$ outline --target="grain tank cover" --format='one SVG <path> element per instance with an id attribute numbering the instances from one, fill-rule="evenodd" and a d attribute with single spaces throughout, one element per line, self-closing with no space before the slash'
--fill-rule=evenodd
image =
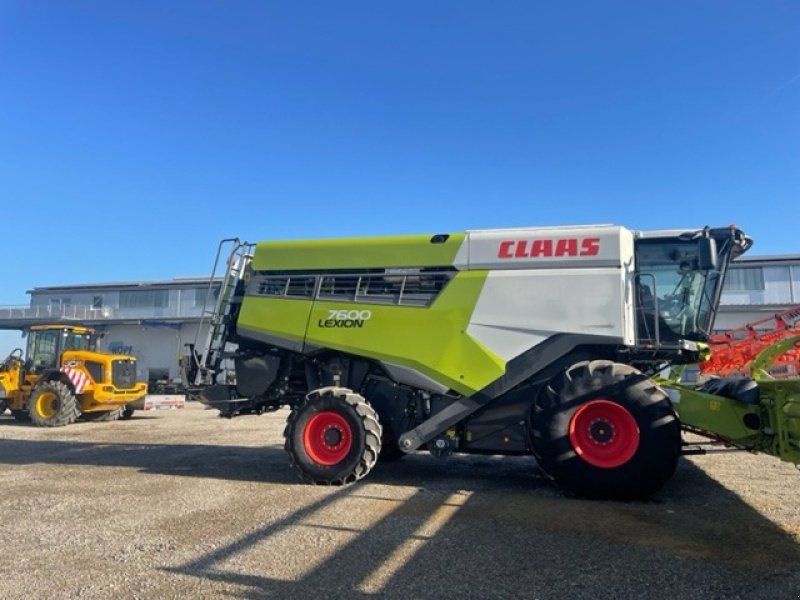
<path id="1" fill-rule="evenodd" d="M 407 267 L 438 267 L 452 265 L 465 237 L 464 233 L 451 234 L 440 234 L 288 241 L 264 241 L 257 244 L 252 264 L 254 271 L 312 271 Z"/>
<path id="2" fill-rule="evenodd" d="M 620 267 L 631 259 L 633 243 L 633 233 L 623 227 L 603 225 L 566 227 L 472 230 L 465 233 L 282 241 L 264 241 L 257 244 L 252 264 L 254 271 L 313 271 L 379 269 L 410 267 L 440 267 L 453 266 L 461 270 L 474 269 L 541 269 L 583 267 Z"/>

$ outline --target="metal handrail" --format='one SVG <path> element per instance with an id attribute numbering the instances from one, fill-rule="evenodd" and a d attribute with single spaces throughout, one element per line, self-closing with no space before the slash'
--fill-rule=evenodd
<path id="1" fill-rule="evenodd" d="M 95 308 L 88 305 L 61 305 L 57 306 L 47 305 L 36 305 L 32 306 L 8 306 L 0 307 L 0 320 L 23 319 L 48 319 L 81 320 L 101 320 L 114 318 L 114 309 L 110 307 Z"/>
<path id="2" fill-rule="evenodd" d="M 226 333 L 228 324 L 226 320 L 239 282 L 244 276 L 250 261 L 255 244 L 243 242 L 238 238 L 228 238 L 220 241 L 214 261 L 208 290 L 204 304 L 200 324 L 196 333 L 195 342 L 192 346 L 192 359 L 197 370 L 194 384 L 209 383 L 218 371 L 226 341 Z M 218 295 L 213 304 L 213 309 L 209 310 L 208 306 L 212 300 L 212 286 L 217 277 L 220 260 L 226 247 L 231 248 L 225 264 L 225 271 Z M 201 346 L 197 346 L 206 315 L 209 319 L 209 325 L 206 334 L 205 343 Z"/>

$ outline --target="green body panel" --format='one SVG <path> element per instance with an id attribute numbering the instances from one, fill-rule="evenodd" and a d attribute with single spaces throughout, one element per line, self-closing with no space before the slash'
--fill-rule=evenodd
<path id="1" fill-rule="evenodd" d="M 247 296 L 242 304 L 237 321 L 237 328 L 261 333 L 302 343 L 313 303 L 311 300 L 277 298 L 254 296 Z"/>
<path id="2" fill-rule="evenodd" d="M 449 266 L 453 264 L 455 257 L 465 238 L 465 233 L 450 234 L 444 243 L 431 243 L 431 235 L 424 235 L 333 239 L 308 241 L 265 241 L 257 244 L 251 267 L 257 271 L 266 270 L 277 271 L 378 268 L 419 267 Z"/>
<path id="3" fill-rule="evenodd" d="M 238 321 L 240 331 L 284 338 L 297 341 L 300 333 L 306 332 L 305 343 L 311 347 L 322 347 L 384 361 L 414 369 L 464 395 L 472 395 L 505 374 L 505 361 L 465 332 L 488 271 L 463 271 L 453 278 L 430 307 L 418 307 L 319 300 L 315 302 L 285 298 L 272 298 L 248 296 L 244 299 Z M 332 310 L 347 313 L 370 313 L 367 319 L 346 319 L 348 327 L 337 327 L 335 318 L 331 318 Z"/>
<path id="4" fill-rule="evenodd" d="M 374 358 L 412 368 L 469 397 L 505 373 L 505 361 L 467 334 L 466 330 L 473 310 L 487 275 L 486 271 L 459 272 L 431 306 L 427 308 L 340 302 L 318 301 L 313 308 L 306 339 L 308 343 Z M 331 310 L 371 310 L 371 317 L 359 328 L 348 329 L 323 327 Z"/>
<path id="5" fill-rule="evenodd" d="M 718 437 L 736 446 L 773 455 L 785 461 L 800 464 L 800 379 L 759 381 L 760 405 L 749 405 L 734 399 L 701 392 L 689 386 L 661 381 L 661 385 L 679 393 L 680 400 L 675 407 L 682 424 L 698 429 Z M 745 426 L 743 421 L 746 414 L 758 415 L 761 423 L 760 429 L 754 430 Z"/>
<path id="6" fill-rule="evenodd" d="M 751 413 L 760 416 L 760 410 L 758 406 L 749 405 L 733 399 L 699 391 L 687 386 L 674 384 L 669 386 L 680 393 L 680 400 L 675 407 L 682 424 L 711 433 L 724 439 L 748 446 L 754 445 L 760 439 L 760 433 L 746 427 L 743 423 L 743 419 L 746 414 Z"/>
<path id="7" fill-rule="evenodd" d="M 761 393 L 761 404 L 770 415 L 772 424 L 775 434 L 771 453 L 786 461 L 800 464 L 800 380 L 777 380 L 759 381 L 759 386 Z"/>

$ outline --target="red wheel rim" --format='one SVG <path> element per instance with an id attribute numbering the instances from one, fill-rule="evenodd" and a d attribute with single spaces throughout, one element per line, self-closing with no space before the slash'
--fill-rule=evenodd
<path id="1" fill-rule="evenodd" d="M 327 466 L 335 465 L 343 460 L 349 452 L 352 446 L 352 432 L 349 424 L 343 416 L 335 412 L 327 411 L 315 414 L 308 422 L 304 430 L 303 441 L 305 450 L 309 457 L 316 463 Z"/>
<path id="2" fill-rule="evenodd" d="M 619 404 L 606 400 L 593 400 L 581 406 L 572 416 L 569 426 L 569 439 L 574 450 L 585 462 L 600 468 L 614 468 L 624 465 L 635 455 L 639 445 L 640 434 L 636 421 L 629 411 Z"/>

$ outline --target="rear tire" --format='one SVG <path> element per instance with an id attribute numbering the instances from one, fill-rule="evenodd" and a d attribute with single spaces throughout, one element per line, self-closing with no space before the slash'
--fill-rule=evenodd
<path id="1" fill-rule="evenodd" d="M 127 406 L 122 409 L 122 410 L 120 418 L 123 420 L 129 420 L 133 415 L 135 411 L 136 410 Z"/>
<path id="2" fill-rule="evenodd" d="M 8 403 L 6 399 L 0 399 L 0 415 L 4 414 L 6 410 L 8 407 Z"/>
<path id="3" fill-rule="evenodd" d="M 67 425 L 75 422 L 80 415 L 77 399 L 68 386 L 60 381 L 45 381 L 36 386 L 32 393 L 28 403 L 28 413 L 32 422 L 36 425 L 42 427 L 54 427 Z"/>
<path id="4" fill-rule="evenodd" d="M 565 489 L 589 498 L 628 500 L 648 497 L 660 489 L 674 473 L 681 450 L 680 424 L 665 393 L 650 379 L 637 370 L 627 365 L 604 360 L 579 362 L 549 382 L 536 400 L 532 426 L 534 453 L 542 469 L 552 477 Z"/>
<path id="5" fill-rule="evenodd" d="M 344 388 L 328 387 L 309 393 L 303 402 L 290 413 L 284 433 L 286 451 L 289 455 L 291 465 L 303 479 L 319 485 L 340 485 L 356 481 L 366 476 L 375 465 L 381 450 L 381 427 L 376 412 L 361 395 Z"/>

